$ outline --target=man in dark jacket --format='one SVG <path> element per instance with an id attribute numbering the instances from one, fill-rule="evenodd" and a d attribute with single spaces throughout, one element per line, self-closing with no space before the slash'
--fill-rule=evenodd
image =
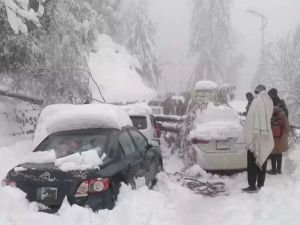
<path id="1" fill-rule="evenodd" d="M 278 97 L 278 93 L 277 89 L 273 88 L 271 88 L 268 92 L 268 93 L 271 98 L 273 102 L 273 105 L 276 106 L 280 107 L 285 113 L 288 118 L 288 110 L 285 103 L 283 99 L 280 99 L 279 95 Z"/>

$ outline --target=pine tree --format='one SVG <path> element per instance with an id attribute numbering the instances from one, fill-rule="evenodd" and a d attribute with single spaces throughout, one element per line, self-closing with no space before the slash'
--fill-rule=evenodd
<path id="1" fill-rule="evenodd" d="M 121 21 L 120 27 L 122 31 L 118 37 L 123 44 L 130 50 L 131 54 L 136 55 L 141 64 L 142 71 L 138 71 L 141 75 L 144 80 L 153 87 L 157 88 L 158 84 L 158 80 L 160 75 L 160 70 L 158 65 L 158 61 L 155 52 L 155 42 L 154 38 L 156 33 L 155 27 L 149 16 L 148 7 L 148 0 L 131 0 L 129 4 L 125 6 L 125 9 Z"/>
<path id="2" fill-rule="evenodd" d="M 233 51 L 233 40 L 232 29 L 230 23 L 230 0 L 193 0 L 192 29 L 190 49 L 190 54 L 196 58 L 196 65 L 192 77 L 190 85 L 191 87 L 196 82 L 200 80 L 211 80 L 221 84 L 225 82 L 232 82 L 237 74 L 237 70 L 240 64 L 240 59 L 234 56 Z"/>

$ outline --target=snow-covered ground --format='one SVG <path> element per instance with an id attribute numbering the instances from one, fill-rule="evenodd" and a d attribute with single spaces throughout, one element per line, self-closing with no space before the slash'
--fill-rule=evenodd
<path id="1" fill-rule="evenodd" d="M 266 225 L 299 224 L 300 214 L 300 206 L 299 202 L 300 196 L 300 145 L 284 157 L 284 169 L 282 175 L 275 176 L 267 175 L 266 185 L 259 193 L 251 194 L 242 193 L 240 189 L 246 186 L 246 172 L 230 177 L 223 177 L 207 174 L 202 179 L 210 181 L 223 181 L 226 185 L 226 194 L 212 198 L 195 194 L 190 190 L 184 187 L 169 175 L 178 172 L 185 167 L 182 162 L 177 156 L 170 153 L 168 149 L 164 147 L 165 167 L 166 173 L 159 174 L 159 181 L 154 190 L 149 190 L 143 185 L 139 185 L 136 191 L 127 186 L 122 187 L 116 207 L 112 210 L 105 210 L 95 213 L 75 205 L 71 207 L 65 202 L 58 214 L 55 215 L 37 212 L 37 204 L 26 202 L 24 193 L 15 188 L 5 187 L 0 187 L 0 193 L 2 197 L 0 203 L 0 225 L 23 225 L 48 224 L 89 225 L 98 224 L 115 225 L 119 224 L 136 225 L 197 225 L 201 224 L 208 225 Z M 22 161 L 31 148 L 31 141 L 24 140 L 9 146 L 0 148 L 0 177 L 3 178 L 8 170 L 16 164 Z"/>

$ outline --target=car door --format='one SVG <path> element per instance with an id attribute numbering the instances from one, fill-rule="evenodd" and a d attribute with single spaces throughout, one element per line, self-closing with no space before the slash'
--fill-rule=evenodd
<path id="1" fill-rule="evenodd" d="M 124 153 L 124 160 L 128 167 L 127 170 L 127 179 L 128 183 L 133 181 L 135 176 L 138 176 L 138 172 L 139 172 L 142 166 L 143 162 L 143 158 L 141 154 L 137 149 L 135 143 L 134 145 L 133 141 L 128 132 L 125 128 L 120 134 L 118 138 L 118 139 L 120 146 Z"/>
<path id="2" fill-rule="evenodd" d="M 143 163 L 139 173 L 140 176 L 144 176 L 146 180 L 146 183 L 149 182 L 155 177 L 157 169 L 159 162 L 159 158 L 157 154 L 152 149 L 149 145 L 149 144 L 146 138 L 138 131 L 134 129 L 129 129 L 129 132 L 137 148 L 140 152 L 143 157 Z"/>

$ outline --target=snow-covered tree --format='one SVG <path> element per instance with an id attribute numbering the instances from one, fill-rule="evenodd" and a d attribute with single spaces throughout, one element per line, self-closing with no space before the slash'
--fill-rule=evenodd
<path id="1" fill-rule="evenodd" d="M 140 62 L 142 67 L 142 71 L 138 71 L 146 82 L 153 87 L 156 88 L 158 87 L 158 80 L 160 75 L 160 71 L 157 58 L 155 51 L 155 38 L 156 30 L 154 24 L 149 16 L 148 5 L 148 0 L 130 0 L 123 5 L 123 14 L 120 20 L 120 28 L 121 32 L 119 33 L 118 38 L 129 50 L 132 54 L 136 56 Z"/>
<path id="2" fill-rule="evenodd" d="M 108 34 L 112 36 L 114 36 L 119 32 L 118 30 L 118 26 L 120 22 L 120 14 L 119 16 L 121 0 L 88 0 L 90 3 L 92 8 L 97 11 L 101 19 L 101 23 L 99 28 L 100 28 L 102 32 Z"/>
<path id="3" fill-rule="evenodd" d="M 189 85 L 191 86 L 200 80 L 211 80 L 221 84 L 221 83 L 228 82 L 232 83 L 235 80 L 239 66 L 241 62 L 241 58 L 234 56 L 233 45 L 233 40 L 232 29 L 230 23 L 230 10 L 231 0 L 193 0 L 192 24 L 192 29 L 190 49 L 191 55 L 195 57 L 196 63 L 194 71 Z"/>
<path id="4" fill-rule="evenodd" d="M 41 26 L 32 29 L 28 29 L 28 35 L 15 35 L 7 17 L 5 5 L 0 5 L 0 23 L 6 30 L 0 29 L 0 35 L 2 39 L 0 42 L 0 74 L 2 80 L 10 80 L 10 88 L 16 91 L 21 91 L 32 96 L 40 97 L 44 99 L 46 104 L 58 102 L 69 102 L 76 98 L 86 98 L 88 94 L 87 72 L 84 70 L 87 66 L 85 59 L 88 53 L 93 47 L 93 42 L 96 37 L 99 15 L 91 7 L 87 1 L 77 0 L 51 0 L 44 3 L 44 14 L 39 20 Z"/>
<path id="5" fill-rule="evenodd" d="M 255 80 L 254 79 L 255 84 L 262 83 L 266 84 L 269 88 L 274 87 L 278 89 L 282 97 L 287 98 L 287 96 L 291 95 L 291 88 L 295 83 L 296 78 L 297 80 L 300 73 L 300 25 L 293 36 L 288 35 L 284 38 L 274 43 L 270 43 L 265 50 L 264 67 L 263 74 L 258 68 L 257 76 Z"/>
<path id="6" fill-rule="evenodd" d="M 26 0 L 0 0 L 4 3 L 6 10 L 8 21 L 15 34 L 27 34 L 28 32 L 28 28 L 26 23 L 31 23 L 38 27 L 42 27 L 41 26 L 39 18 L 43 16 L 44 12 L 44 8 L 43 6 L 44 0 L 32 0 L 31 2 L 37 3 L 36 4 L 36 6 L 34 10 L 31 6 L 30 1 Z"/>
<path id="7" fill-rule="evenodd" d="M 280 97 L 285 100 L 290 112 L 289 117 L 291 123 L 296 123 L 297 118 L 299 121 L 299 117 L 296 113 L 300 113 L 300 103 L 299 99 L 300 93 L 300 32 L 300 25 L 293 35 L 288 35 L 284 38 L 274 43 L 270 43 L 265 50 L 264 67 L 263 74 L 259 68 L 257 74 L 254 80 L 254 85 L 261 83 L 266 84 L 270 88 L 274 88 L 278 89 Z M 299 126 L 300 121 L 297 122 Z"/>

